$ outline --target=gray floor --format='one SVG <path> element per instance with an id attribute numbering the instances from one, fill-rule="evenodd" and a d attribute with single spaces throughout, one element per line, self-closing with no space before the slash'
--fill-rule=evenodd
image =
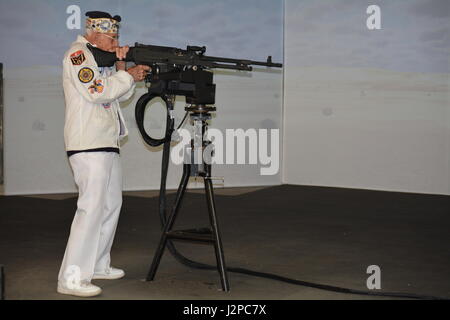
<path id="1" fill-rule="evenodd" d="M 225 255 L 228 266 L 245 268 L 323 284 L 366 290 L 366 267 L 377 264 L 381 269 L 382 291 L 390 291 L 450 297 L 450 251 L 448 246 L 450 238 L 450 197 L 334 188 L 293 186 L 285 185 L 266 188 L 238 188 L 217 190 L 216 200 L 225 250 Z M 114 281 L 98 280 L 93 282 L 103 288 L 103 293 L 95 299 L 371 299 L 383 298 L 335 293 L 229 272 L 231 293 L 221 292 L 218 272 L 190 269 L 180 264 L 166 251 L 154 282 L 143 282 L 160 237 L 156 192 L 125 193 L 123 208 L 112 254 L 113 264 L 126 270 L 126 278 Z M 5 265 L 7 299 L 80 299 L 56 293 L 56 280 L 76 204 L 75 194 L 31 197 L 0 196 L 0 263 Z M 204 195 L 196 191 L 187 193 L 176 228 L 207 226 L 207 216 Z M 214 263 L 214 253 L 212 247 L 178 242 L 176 247 L 189 258 L 208 263 Z"/>

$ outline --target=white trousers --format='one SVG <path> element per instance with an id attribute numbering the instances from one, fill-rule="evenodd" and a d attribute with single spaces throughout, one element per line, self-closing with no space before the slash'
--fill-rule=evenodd
<path id="1" fill-rule="evenodd" d="M 110 266 L 110 253 L 122 204 L 122 172 L 119 154 L 112 152 L 86 152 L 74 154 L 68 158 L 73 171 L 74 179 L 79 191 L 76 213 L 71 226 L 70 234 L 58 278 L 62 282 L 73 281 L 75 276 L 77 281 L 91 281 L 94 272 L 101 272 Z"/>

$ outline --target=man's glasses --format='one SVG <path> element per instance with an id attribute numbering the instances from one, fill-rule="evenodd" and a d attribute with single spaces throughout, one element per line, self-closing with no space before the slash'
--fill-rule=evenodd
<path id="1" fill-rule="evenodd" d="M 112 36 L 110 36 L 104 33 L 101 34 L 115 41 L 118 41 L 119 37 L 118 35 Z"/>

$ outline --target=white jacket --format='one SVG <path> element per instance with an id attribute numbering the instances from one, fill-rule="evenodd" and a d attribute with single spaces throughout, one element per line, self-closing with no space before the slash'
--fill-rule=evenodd
<path id="1" fill-rule="evenodd" d="M 113 68 L 99 68 L 92 54 L 85 44 L 89 43 L 84 37 L 79 35 L 76 41 L 72 43 L 70 49 L 65 53 L 63 61 L 63 84 L 66 106 L 64 133 L 66 151 L 83 150 L 102 148 L 120 148 L 119 140 L 129 134 L 118 102 L 126 100 L 132 96 L 135 86 L 133 78 L 130 74 L 122 70 L 114 72 Z"/>

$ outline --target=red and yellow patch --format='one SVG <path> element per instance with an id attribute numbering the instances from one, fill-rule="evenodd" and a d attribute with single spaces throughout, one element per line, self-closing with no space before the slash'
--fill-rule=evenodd
<path id="1" fill-rule="evenodd" d="M 79 80 L 83 83 L 87 83 L 93 80 L 94 74 L 93 70 L 90 68 L 85 67 L 85 68 L 80 69 L 78 76 Z"/>
<path id="2" fill-rule="evenodd" d="M 94 80 L 93 83 L 88 89 L 91 94 L 96 93 L 102 93 L 103 89 L 103 85 L 102 80 Z"/>
<path id="3" fill-rule="evenodd" d="M 85 58 L 84 51 L 83 53 L 82 49 L 71 54 L 70 57 L 71 60 L 73 65 L 80 65 L 86 60 Z"/>

